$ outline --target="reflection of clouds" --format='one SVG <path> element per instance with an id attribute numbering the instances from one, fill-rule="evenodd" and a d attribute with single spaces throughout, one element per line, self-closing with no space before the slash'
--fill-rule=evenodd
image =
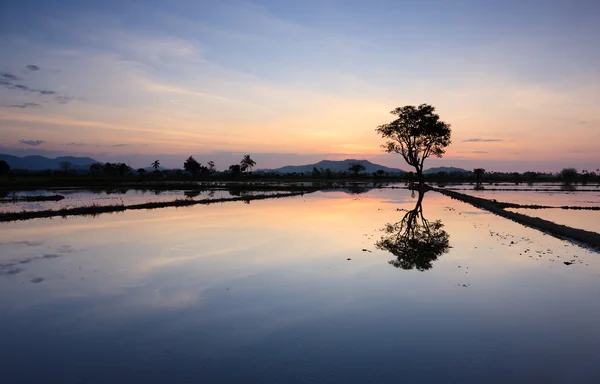
<path id="1" fill-rule="evenodd" d="M 0 263 L 0 275 L 14 275 L 24 271 L 24 269 L 19 266 L 27 265 L 38 260 L 47 260 L 56 259 L 67 253 L 71 253 L 75 251 L 71 246 L 65 245 L 58 247 L 54 253 L 44 253 L 38 256 L 33 256 L 13 259 L 5 262 Z M 7 244 L 24 245 L 34 247 L 40 246 L 45 243 L 41 241 L 14 241 Z M 0 243 L 1 246 L 4 243 Z"/>

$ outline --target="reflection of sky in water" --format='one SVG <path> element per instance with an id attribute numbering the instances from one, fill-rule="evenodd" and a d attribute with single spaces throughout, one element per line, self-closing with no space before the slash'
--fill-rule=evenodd
<path id="1" fill-rule="evenodd" d="M 538 217 L 542 219 L 551 221 L 560 224 L 589 231 L 600 233 L 600 211 L 580 210 L 547 209 L 508 209 L 508 210 L 534 217 Z"/>
<path id="2" fill-rule="evenodd" d="M 407 190 L 375 190 L 367 194 L 317 193 L 294 198 L 131 212 L 88 218 L 55 219 L 0 224 L 0 272 L 18 268 L 18 272 L 0 274 L 1 343 L 0 354 L 5 378 L 60 382 L 331 382 L 347 383 L 380 382 L 597 382 L 600 377 L 599 359 L 600 263 L 596 254 L 525 227 L 432 192 L 425 194 L 422 213 L 430 220 L 441 219 L 450 236 L 450 252 L 441 256 L 427 272 L 399 270 L 386 263 L 394 256 L 374 248 L 382 227 L 402 215 L 397 209 L 413 209 L 415 201 Z"/>
<path id="3" fill-rule="evenodd" d="M 212 199 L 229 198 L 236 197 L 226 190 L 198 191 L 192 194 L 192 191 L 176 190 L 155 191 L 143 190 L 128 190 L 124 191 L 114 190 L 53 190 L 51 191 L 41 190 L 35 191 L 21 191 L 9 194 L 8 198 L 15 196 L 19 197 L 28 196 L 37 196 L 60 195 L 66 197 L 61 201 L 0 203 L 0 212 L 8 212 L 31 211 L 68 208 L 84 206 L 93 204 L 104 205 L 118 205 L 123 204 L 128 205 L 152 202 L 166 202 L 178 199 L 185 199 L 192 198 L 197 200 L 202 199 Z M 259 192 L 250 192 L 250 194 L 265 194 L 278 193 L 273 191 Z"/>
<path id="4" fill-rule="evenodd" d="M 600 206 L 600 191 L 590 192 L 539 192 L 531 191 L 527 192 L 511 191 L 482 191 L 469 190 L 460 192 L 474 196 L 489 199 L 495 199 L 501 202 L 511 202 L 526 205 L 534 204 L 538 205 L 555 206 Z"/>

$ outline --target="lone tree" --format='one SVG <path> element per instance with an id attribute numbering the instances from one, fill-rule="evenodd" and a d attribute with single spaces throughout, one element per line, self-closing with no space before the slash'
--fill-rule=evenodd
<path id="1" fill-rule="evenodd" d="M 11 168 L 9 164 L 5 161 L 4 160 L 0 160 L 0 175 L 8 174 L 9 173 Z"/>
<path id="2" fill-rule="evenodd" d="M 160 166 L 160 162 L 159 160 L 155 160 L 151 165 L 155 170 L 158 170 Z"/>
<path id="3" fill-rule="evenodd" d="M 248 169 L 251 173 L 253 167 L 256 165 L 256 162 L 250 158 L 250 155 L 245 155 L 241 161 L 240 163 L 241 171 L 244 172 L 248 171 Z"/>
<path id="4" fill-rule="evenodd" d="M 476 178 L 477 182 L 481 182 L 482 179 L 485 173 L 485 169 L 481 168 L 477 168 L 473 170 L 473 172 Z"/>
<path id="5" fill-rule="evenodd" d="M 359 173 L 366 170 L 366 169 L 363 164 L 357 163 L 352 163 L 348 169 L 349 171 L 353 172 L 354 176 L 358 176 Z"/>
<path id="6" fill-rule="evenodd" d="M 579 175 L 576 169 L 574 168 L 564 168 L 560 173 L 560 177 L 567 183 L 575 182 Z"/>
<path id="7" fill-rule="evenodd" d="M 399 117 L 389 123 L 378 126 L 375 131 L 388 141 L 382 147 L 388 154 L 393 152 L 401 154 L 407 163 L 415 168 L 418 179 L 423 181 L 423 164 L 425 159 L 432 155 L 442 157 L 445 152 L 445 148 L 451 143 L 451 130 L 450 125 L 440 120 L 439 115 L 434 112 L 436 108 L 427 104 L 422 104 L 417 107 L 413 106 L 406 106 L 397 108 L 389 113 Z"/>
<path id="8" fill-rule="evenodd" d="M 197 161 L 191 156 L 184 162 L 184 169 L 189 172 L 193 175 L 195 176 L 200 172 L 202 167 L 200 163 Z"/>

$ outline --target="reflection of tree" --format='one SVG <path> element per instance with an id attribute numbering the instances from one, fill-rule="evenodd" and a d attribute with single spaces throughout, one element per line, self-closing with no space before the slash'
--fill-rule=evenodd
<path id="1" fill-rule="evenodd" d="M 439 256 L 447 252 L 449 248 L 449 235 L 443 228 L 443 224 L 438 220 L 431 222 L 424 218 L 423 214 L 422 203 L 425 192 L 420 189 L 418 199 L 414 209 L 406 212 L 401 221 L 394 223 L 389 223 L 383 228 L 384 234 L 380 240 L 375 243 L 376 247 L 381 250 L 385 250 L 393 254 L 397 258 L 388 262 L 395 267 L 408 270 L 413 269 L 424 271 L 432 268 L 432 262 L 436 260 Z"/>

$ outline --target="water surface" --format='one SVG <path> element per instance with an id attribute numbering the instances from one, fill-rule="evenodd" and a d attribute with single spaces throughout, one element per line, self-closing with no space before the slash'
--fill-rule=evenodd
<path id="1" fill-rule="evenodd" d="M 396 223 L 418 203 L 409 190 L 387 189 L 356 195 L 337 192 L 308 194 L 300 197 L 131 212 L 88 218 L 50 219 L 0 224 L 0 359 L 5 382 L 157 382 L 365 383 L 482 382 L 600 382 L 600 337 L 600 262 L 597 254 L 430 191 L 422 198 L 422 215 L 429 223 L 440 220 L 451 246 L 424 269 L 407 262 L 397 269 L 394 255 L 375 246 L 388 223 Z"/>

